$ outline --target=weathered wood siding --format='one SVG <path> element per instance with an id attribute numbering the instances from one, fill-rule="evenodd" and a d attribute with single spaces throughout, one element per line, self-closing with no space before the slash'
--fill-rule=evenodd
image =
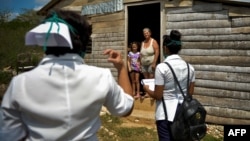
<path id="1" fill-rule="evenodd" d="M 92 53 L 90 54 L 86 54 L 85 59 L 86 63 L 89 64 L 101 67 L 110 68 L 114 77 L 117 77 L 117 71 L 116 71 L 111 63 L 107 62 L 107 56 L 103 55 L 103 51 L 108 48 L 110 48 L 118 50 L 122 52 L 124 57 L 126 57 L 125 52 L 126 54 L 125 39 L 125 18 L 124 11 L 113 13 L 108 14 L 92 16 L 90 18 L 90 22 L 91 20 L 93 30 L 92 37 Z"/>
<path id="2" fill-rule="evenodd" d="M 166 6 L 166 35 L 173 29 L 179 30 L 182 34 L 183 48 L 180 53 L 183 58 L 194 66 L 196 73 L 195 92 L 193 96 L 200 100 L 207 110 L 208 114 L 207 118 L 207 122 L 219 124 L 250 124 L 250 13 L 249 15 L 250 8 L 246 7 L 231 6 L 220 3 L 212 3 L 197 1 L 193 1 L 193 5 L 190 7 L 170 7 Z"/>

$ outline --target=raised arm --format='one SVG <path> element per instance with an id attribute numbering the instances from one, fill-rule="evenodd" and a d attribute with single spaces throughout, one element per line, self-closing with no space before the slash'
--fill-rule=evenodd
<path id="1" fill-rule="evenodd" d="M 120 52 L 110 49 L 108 49 L 104 51 L 104 54 L 109 55 L 108 60 L 109 62 L 113 63 L 114 67 L 117 69 L 118 73 L 118 84 L 123 88 L 125 92 L 133 97 L 131 84 L 129 79 L 128 72 L 126 66 L 126 64 L 122 58 L 122 56 Z"/>

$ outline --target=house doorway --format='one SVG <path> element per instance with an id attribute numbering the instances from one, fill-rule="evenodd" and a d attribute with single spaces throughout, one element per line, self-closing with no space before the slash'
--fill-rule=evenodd
<path id="1" fill-rule="evenodd" d="M 152 32 L 152 36 L 158 43 L 160 46 L 160 20 L 161 22 L 160 15 L 160 3 L 152 3 L 150 4 L 136 5 L 132 6 L 128 6 L 128 35 L 127 33 L 128 39 L 127 37 L 128 44 L 134 41 L 136 41 L 140 42 L 144 40 L 142 29 L 146 27 L 150 28 Z"/>
<path id="2" fill-rule="evenodd" d="M 130 43 L 136 41 L 140 43 L 144 40 L 143 32 L 143 28 L 147 27 L 151 29 L 152 34 L 151 36 L 157 41 L 159 45 L 159 49 L 162 50 L 160 49 L 161 43 L 160 44 L 161 28 L 161 3 L 144 3 L 140 5 L 139 4 L 135 5 L 127 6 L 127 45 L 130 45 Z M 140 80 L 144 78 L 141 72 L 140 76 Z M 160 62 L 160 58 L 162 57 L 159 56 L 158 60 L 158 64 Z M 141 90 L 139 91 L 143 92 L 142 85 L 140 87 Z"/>

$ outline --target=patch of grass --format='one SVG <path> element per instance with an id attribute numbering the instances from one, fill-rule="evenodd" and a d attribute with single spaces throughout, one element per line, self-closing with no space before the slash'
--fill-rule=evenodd
<path id="1" fill-rule="evenodd" d="M 205 134 L 207 135 L 201 140 L 204 141 L 223 141 L 223 138 L 216 138 L 209 134 Z"/>
<path id="2" fill-rule="evenodd" d="M 118 133 L 117 133 L 121 140 L 132 141 L 156 141 L 158 140 L 157 136 L 157 132 L 156 131 L 152 129 L 148 129 L 144 127 L 122 127 L 117 130 Z"/>
<path id="3" fill-rule="evenodd" d="M 158 140 L 157 136 L 157 132 L 155 130 L 146 128 L 147 127 L 123 127 L 122 124 L 123 122 L 121 118 L 112 116 L 107 114 L 102 116 L 101 115 L 102 126 L 98 133 L 99 140 L 102 141 L 156 141 Z"/>
<path id="4" fill-rule="evenodd" d="M 125 127 L 122 125 L 123 121 L 122 118 L 117 117 L 116 117 L 108 114 L 101 116 L 102 126 L 98 133 L 98 137 L 100 141 L 158 141 L 157 131 L 154 129 L 149 129 L 145 127 L 144 128 L 142 124 L 142 127 Z M 223 138 L 217 138 L 209 134 L 208 134 L 200 141 L 223 141 Z"/>

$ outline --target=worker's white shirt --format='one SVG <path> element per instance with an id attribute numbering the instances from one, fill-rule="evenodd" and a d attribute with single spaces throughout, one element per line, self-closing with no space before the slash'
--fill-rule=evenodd
<path id="1" fill-rule="evenodd" d="M 103 105 L 108 109 L 111 114 L 119 116 L 127 114 L 131 109 L 134 101 L 132 97 L 124 93 L 123 89 L 115 81 L 109 69 L 100 68 L 86 65 L 80 56 L 73 54 L 67 54 L 60 57 L 46 56 L 36 68 L 28 72 L 19 75 L 13 78 L 8 89 L 5 94 L 2 104 L 2 109 L 4 120 L 0 122 L 1 125 L 0 130 L 0 141 L 16 141 L 25 134 L 28 134 L 26 140 L 38 141 L 67 141 L 72 140 L 76 141 L 80 140 L 89 141 L 93 141 L 97 140 L 96 133 L 100 127 L 99 113 Z"/>
<path id="2" fill-rule="evenodd" d="M 169 56 L 165 59 L 163 63 L 158 64 L 156 68 L 155 75 L 155 85 L 164 85 L 163 97 L 164 97 L 165 102 L 168 115 L 168 121 L 172 121 L 174 117 L 178 103 L 182 103 L 183 101 L 183 97 L 175 81 L 172 73 L 169 67 L 164 62 L 167 62 L 170 64 L 174 71 L 182 89 L 184 93 L 185 94 L 186 94 L 187 88 L 187 79 L 188 71 L 186 63 L 183 61 L 179 55 L 172 55 L 170 56 Z M 155 116 L 156 120 L 164 120 L 165 118 L 162 101 L 157 99 L 156 104 L 156 111 Z M 194 82 L 195 80 L 194 68 L 189 64 L 190 71 L 189 80 L 190 82 Z"/>

